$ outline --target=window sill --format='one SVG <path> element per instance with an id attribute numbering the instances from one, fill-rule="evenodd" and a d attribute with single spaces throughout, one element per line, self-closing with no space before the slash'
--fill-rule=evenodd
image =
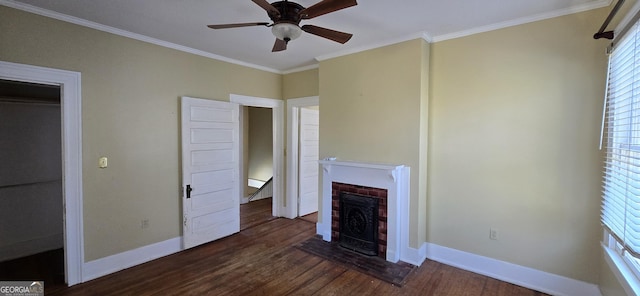
<path id="1" fill-rule="evenodd" d="M 620 283 L 626 292 L 630 295 L 640 295 L 640 280 L 636 277 L 634 273 L 627 265 L 624 260 L 620 255 L 603 244 L 602 246 L 605 252 L 605 260 Z"/>

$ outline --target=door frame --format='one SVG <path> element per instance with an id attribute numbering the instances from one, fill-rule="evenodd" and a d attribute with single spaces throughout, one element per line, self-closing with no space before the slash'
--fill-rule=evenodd
<path id="1" fill-rule="evenodd" d="M 284 101 L 275 99 L 264 98 L 233 94 L 230 94 L 230 102 L 239 104 L 240 106 L 259 107 L 272 109 L 273 139 L 273 186 L 272 209 L 272 215 L 276 217 L 283 217 L 287 211 L 291 204 L 285 202 L 283 196 L 284 188 L 283 184 L 284 168 L 284 158 L 285 152 L 284 147 L 283 126 L 284 128 L 283 117 Z M 240 176 L 244 176 L 244 162 L 242 150 L 244 146 L 242 140 L 242 136 L 241 138 L 239 155 L 241 159 L 240 172 Z M 245 182 L 239 182 L 240 201 L 242 198 L 242 193 L 246 184 Z M 246 128 L 241 125 L 241 129 Z"/>
<path id="2" fill-rule="evenodd" d="M 64 220 L 63 226 L 64 238 L 65 272 L 66 283 L 70 286 L 83 282 L 84 248 L 83 223 L 82 166 L 82 127 L 81 104 L 81 73 L 64 70 L 0 61 L 0 79 L 60 86 L 61 92 L 62 149 Z"/>
<path id="3" fill-rule="evenodd" d="M 286 100 L 287 110 L 287 150 L 288 152 L 286 157 L 287 163 L 287 172 L 286 176 L 287 188 L 286 201 L 288 206 L 285 215 L 285 217 L 292 219 L 298 217 L 298 204 L 297 193 L 299 185 L 298 179 L 299 157 L 299 151 L 298 147 L 299 139 L 299 109 L 303 107 L 315 106 L 319 106 L 320 102 L 319 96 L 313 96 L 309 97 L 305 97 Z"/>

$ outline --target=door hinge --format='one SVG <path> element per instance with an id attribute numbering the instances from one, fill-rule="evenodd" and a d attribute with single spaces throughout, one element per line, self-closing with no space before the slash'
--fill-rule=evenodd
<path id="1" fill-rule="evenodd" d="M 187 222 L 188 220 L 187 215 L 184 215 L 183 220 L 183 224 L 185 228 L 189 227 L 187 226 Z"/>

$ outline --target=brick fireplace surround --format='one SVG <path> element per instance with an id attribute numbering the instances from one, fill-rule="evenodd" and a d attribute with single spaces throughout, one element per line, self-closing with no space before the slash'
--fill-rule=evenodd
<path id="1" fill-rule="evenodd" d="M 363 186 L 333 182 L 332 185 L 332 223 L 331 227 L 332 231 L 332 241 L 339 241 L 340 207 L 340 192 L 354 193 L 378 199 L 378 256 L 386 259 L 387 235 L 387 190 L 383 189 Z"/>
<path id="2" fill-rule="evenodd" d="M 337 214 L 334 214 L 334 192 L 339 197 L 340 191 L 344 191 L 373 196 L 386 195 L 386 199 L 379 201 L 379 214 L 384 214 L 387 220 L 379 224 L 378 250 L 381 257 L 391 262 L 398 262 L 402 257 L 402 252 L 408 248 L 409 191 L 409 181 L 410 171 L 409 167 L 402 165 L 392 165 L 350 162 L 331 160 L 320 160 L 323 171 L 322 187 L 321 218 L 317 225 L 317 232 L 326 241 L 337 240 Z"/>

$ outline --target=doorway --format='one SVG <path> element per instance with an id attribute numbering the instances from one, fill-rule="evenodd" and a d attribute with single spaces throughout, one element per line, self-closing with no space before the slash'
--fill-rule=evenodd
<path id="1" fill-rule="evenodd" d="M 307 97 L 287 100 L 287 191 L 287 204 L 292 206 L 288 208 L 287 217 L 294 218 L 301 216 L 308 213 L 300 211 L 300 191 L 301 185 L 300 176 L 302 160 L 300 162 L 300 147 L 301 143 L 300 130 L 301 118 L 300 114 L 302 109 L 309 109 L 319 111 L 319 96 Z M 307 167 L 311 169 L 318 169 L 317 163 L 315 166 L 310 166 L 312 162 L 307 161 Z M 309 218 L 317 223 L 317 211 L 314 217 Z M 307 192 L 309 190 L 302 190 Z"/>
<path id="2" fill-rule="evenodd" d="M 1 227 L 0 234 L 0 277 L 5 280 L 38 279 L 48 281 L 48 287 L 64 286 L 63 219 L 61 137 L 60 86 L 5 80 L 0 80 L 0 117 L 4 121 L 0 128 L 0 160 L 3 164 L 0 168 L 0 224 L 17 227 Z"/>
<path id="3" fill-rule="evenodd" d="M 271 168 L 272 179 L 270 183 L 272 196 L 271 201 L 271 215 L 274 217 L 282 217 L 288 207 L 284 200 L 283 193 L 282 178 L 283 174 L 284 160 L 283 114 L 283 108 L 284 102 L 280 100 L 246 96 L 232 94 L 229 99 L 233 103 L 239 104 L 241 109 L 250 108 L 259 108 L 263 111 L 271 111 L 271 122 L 266 124 L 271 124 L 271 130 L 272 134 L 271 141 L 271 149 L 272 153 L 271 158 L 272 170 Z M 246 192 L 247 182 L 248 178 L 243 177 L 243 181 L 239 183 L 241 193 Z M 249 176 L 248 170 L 250 169 L 241 164 L 241 176 Z M 248 147 L 245 137 L 240 137 L 240 147 Z M 240 151 L 241 163 L 246 163 L 244 151 Z M 247 127 L 243 126 L 244 118 L 240 120 L 241 124 L 241 134 L 243 134 Z M 265 173 L 262 174 L 260 178 L 264 178 Z M 240 196 L 245 198 L 245 195 Z"/>
<path id="4" fill-rule="evenodd" d="M 28 83 L 46 86 L 57 90 L 60 105 L 58 113 L 60 122 L 58 139 L 62 144 L 59 153 L 61 161 L 60 167 L 61 175 L 63 212 L 62 217 L 62 239 L 64 259 L 64 273 L 65 281 L 69 286 L 82 282 L 83 256 L 82 221 L 82 154 L 81 131 L 82 124 L 81 117 L 81 95 L 80 73 L 76 72 L 5 62 L 0 61 L 0 80 L 9 81 L 13 83 Z"/>
<path id="5" fill-rule="evenodd" d="M 273 112 L 271 108 L 256 107 L 250 106 L 242 106 L 240 114 L 241 121 L 240 128 L 243 137 L 242 146 L 243 155 L 242 160 L 243 174 L 241 181 L 245 184 L 240 207 L 241 217 L 240 221 L 241 225 L 240 229 L 241 231 L 274 218 L 272 214 L 273 185 Z"/>

